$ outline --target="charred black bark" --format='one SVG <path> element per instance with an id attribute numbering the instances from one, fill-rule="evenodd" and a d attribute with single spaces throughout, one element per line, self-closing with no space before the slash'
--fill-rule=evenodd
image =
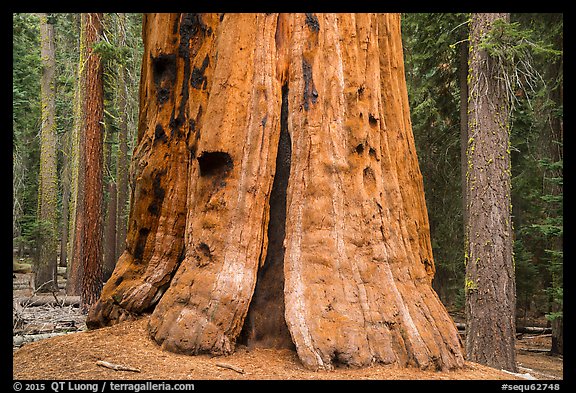
<path id="1" fill-rule="evenodd" d="M 295 348 L 284 318 L 284 259 L 285 249 L 284 244 L 286 216 L 286 204 L 287 190 L 291 164 L 291 140 L 288 128 L 288 89 L 285 84 L 282 89 L 281 126 L 276 159 L 276 169 L 269 202 L 270 219 L 267 230 L 268 246 L 265 261 L 259 271 L 255 289 L 242 332 L 238 341 L 249 346 L 261 346 L 283 348 Z"/>

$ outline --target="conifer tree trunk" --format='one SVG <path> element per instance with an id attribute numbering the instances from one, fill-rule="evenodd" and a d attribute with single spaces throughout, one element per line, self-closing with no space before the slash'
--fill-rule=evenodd
<path id="1" fill-rule="evenodd" d="M 82 249 L 81 298 L 82 308 L 86 309 L 98 299 L 102 285 L 102 274 L 103 252 L 102 248 L 103 204 L 102 197 L 103 191 L 103 75 L 100 55 L 93 52 L 93 46 L 100 38 L 102 31 L 102 14 L 95 13 L 93 14 L 83 14 L 85 31 L 83 44 L 87 51 L 86 63 L 84 67 L 85 76 L 82 80 L 84 89 L 82 97 L 82 101 L 84 116 L 84 126 L 85 142 L 82 154 L 84 177 L 84 195 L 81 208 L 83 215 L 83 220 L 76 230 L 80 232 L 80 245 Z"/>
<path id="2" fill-rule="evenodd" d="M 116 222 L 117 214 L 116 210 L 117 206 L 117 193 L 115 181 L 110 181 L 108 185 L 108 200 L 106 212 L 106 220 L 104 234 L 104 242 L 102 278 L 103 282 L 107 281 L 113 272 L 117 260 L 116 257 Z"/>
<path id="3" fill-rule="evenodd" d="M 85 23 L 85 19 L 79 13 L 79 56 L 77 72 L 77 77 L 75 81 L 74 108 L 74 119 L 72 133 L 70 137 L 70 154 L 69 158 L 70 166 L 70 197 L 69 230 L 67 273 L 66 291 L 67 295 L 79 296 L 81 288 L 82 249 L 80 246 L 80 239 L 81 233 L 77 228 L 82 228 L 83 222 L 83 212 L 80 206 L 83 206 L 84 184 L 84 165 L 81 156 L 84 148 L 85 134 L 83 131 L 84 123 L 83 90 L 85 73 L 84 72 L 86 61 L 87 51 L 84 45 Z"/>
<path id="4" fill-rule="evenodd" d="M 497 19 L 509 20 L 509 14 L 472 14 L 470 45 L 469 90 L 467 168 L 466 184 L 467 218 L 465 235 L 466 243 L 466 275 L 465 280 L 466 302 L 466 353 L 469 360 L 497 368 L 516 371 L 515 352 L 515 308 L 516 300 L 513 255 L 511 208 L 511 183 L 509 137 L 509 104 L 502 76 L 494 61 L 479 44 Z"/>
<path id="5" fill-rule="evenodd" d="M 40 165 L 38 203 L 39 240 L 37 254 L 37 258 L 35 262 L 35 289 L 41 292 L 57 290 L 57 252 L 58 248 L 57 225 L 57 168 L 56 149 L 57 143 L 55 113 L 55 69 L 56 71 L 54 40 L 54 28 L 49 14 L 39 14 L 40 22 L 42 72 L 41 87 L 41 113 L 42 119 L 40 137 Z"/>
<path id="6" fill-rule="evenodd" d="M 59 255 L 60 253 L 59 267 L 66 267 L 68 258 L 67 250 L 68 248 L 68 239 L 69 227 L 68 229 L 69 217 L 70 183 L 70 165 L 69 161 L 70 141 L 70 132 L 65 136 L 64 151 L 65 150 L 63 167 L 61 172 L 62 192 L 62 209 L 60 225 L 60 248 Z"/>
<path id="7" fill-rule="evenodd" d="M 116 253 L 120 254 L 124 251 L 127 229 L 127 219 L 128 183 L 128 121 L 127 116 L 128 108 L 127 104 L 126 73 L 126 68 L 121 66 L 117 78 L 118 84 L 117 89 L 120 118 L 118 137 L 118 151 L 116 168 L 117 200 L 117 206 L 116 211 L 117 215 L 116 246 Z M 119 30 L 118 44 L 120 48 L 126 47 L 126 15 L 121 13 L 118 17 L 118 32 Z"/>
<path id="8" fill-rule="evenodd" d="M 97 304 L 89 312 L 87 323 L 93 329 L 150 312 L 149 333 L 164 349 L 189 354 L 229 354 L 239 340 L 249 345 L 295 348 L 303 364 L 310 369 L 329 369 L 338 364 L 365 366 L 378 362 L 431 369 L 449 369 L 463 366 L 461 344 L 455 326 L 431 286 L 434 268 L 424 194 L 410 122 L 403 63 L 399 15 L 343 14 L 150 14 L 144 16 L 144 50 L 140 96 L 138 142 L 132 162 L 133 193 L 126 247 Z"/>

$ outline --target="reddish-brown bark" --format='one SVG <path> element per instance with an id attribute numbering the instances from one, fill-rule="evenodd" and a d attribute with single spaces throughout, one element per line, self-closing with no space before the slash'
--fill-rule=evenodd
<path id="1" fill-rule="evenodd" d="M 430 285 L 434 270 L 423 187 L 411 130 L 403 65 L 399 15 L 331 14 L 152 14 L 144 16 L 144 52 L 138 145 L 133 162 L 134 189 L 126 250 L 87 320 L 90 327 L 103 326 L 150 311 L 149 335 L 167 350 L 192 354 L 207 352 L 224 355 L 233 351 L 238 339 L 249 345 L 295 347 L 305 367 L 329 369 L 340 363 L 363 367 L 376 362 L 446 369 L 464 365 L 456 328 Z"/>
<path id="2" fill-rule="evenodd" d="M 86 59 L 83 82 L 84 129 L 85 141 L 82 154 L 84 175 L 84 195 L 81 207 L 83 214 L 79 229 L 81 238 L 82 257 L 81 294 L 82 307 L 86 309 L 97 301 L 102 285 L 102 227 L 103 159 L 103 72 L 100 55 L 93 52 L 93 46 L 99 39 L 102 33 L 102 14 L 95 13 L 93 14 L 83 14 L 85 31 L 83 35 L 84 39 L 83 45 L 88 52 Z"/>

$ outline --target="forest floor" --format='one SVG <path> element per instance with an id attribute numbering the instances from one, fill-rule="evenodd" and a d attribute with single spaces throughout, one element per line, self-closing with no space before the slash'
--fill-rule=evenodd
<path id="1" fill-rule="evenodd" d="M 216 357 L 208 355 L 189 356 L 162 351 L 149 337 L 146 328 L 148 317 L 93 331 L 85 331 L 84 317 L 75 305 L 62 305 L 63 294 L 57 294 L 61 305 L 47 304 L 33 307 L 30 302 L 14 306 L 13 317 L 13 338 L 32 337 L 40 333 L 60 335 L 33 342 L 13 345 L 13 379 L 88 380 L 117 380 L 121 379 L 148 380 L 279 379 L 321 379 L 338 380 L 345 379 L 408 380 L 423 379 L 446 380 L 461 380 L 562 379 L 563 373 L 563 361 L 561 357 L 550 356 L 546 351 L 550 348 L 550 335 L 522 335 L 517 341 L 517 360 L 520 374 L 515 375 L 467 361 L 462 370 L 438 372 L 379 365 L 360 369 L 340 368 L 330 371 L 310 371 L 303 367 L 294 351 L 286 350 L 238 347 L 232 355 Z M 15 273 L 13 277 L 14 287 L 13 295 L 14 301 L 31 296 L 33 291 L 25 285 L 30 275 Z M 97 364 L 98 360 L 131 368 L 139 371 L 115 371 Z"/>

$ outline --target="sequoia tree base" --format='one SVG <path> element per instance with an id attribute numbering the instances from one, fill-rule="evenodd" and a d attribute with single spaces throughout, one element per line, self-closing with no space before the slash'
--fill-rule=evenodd
<path id="1" fill-rule="evenodd" d="M 194 355 L 199 353 L 230 354 L 238 341 L 255 346 L 295 347 L 301 362 L 309 369 L 329 369 L 338 364 L 360 367 L 378 363 L 416 366 L 425 369 L 450 369 L 464 366 L 459 332 L 431 286 L 434 268 L 424 194 L 410 122 L 404 74 L 399 15 L 331 14 L 157 14 L 144 16 L 144 58 L 142 74 L 139 143 L 133 158 L 134 192 L 126 250 L 88 318 L 88 327 L 102 326 L 150 311 L 149 334 L 166 350 Z"/>

